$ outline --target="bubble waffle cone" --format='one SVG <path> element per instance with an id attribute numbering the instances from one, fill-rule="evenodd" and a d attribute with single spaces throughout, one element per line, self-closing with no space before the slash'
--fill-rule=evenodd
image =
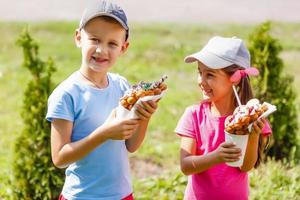
<path id="1" fill-rule="evenodd" d="M 261 117 L 265 117 L 270 114 L 276 110 L 275 106 L 268 103 L 266 103 L 260 104 L 259 100 L 257 99 L 252 99 L 248 101 L 246 105 L 242 105 L 237 107 L 234 112 L 233 115 L 228 116 L 225 121 L 225 131 L 232 134 L 240 135 L 244 135 L 249 134 L 249 126 L 251 127 L 252 123 Z"/>
<path id="2" fill-rule="evenodd" d="M 163 82 L 167 79 L 167 76 L 165 74 L 159 81 L 153 82 L 146 82 L 142 81 L 137 84 L 133 85 L 131 89 L 128 91 L 126 93 L 120 100 L 120 104 L 125 108 L 128 110 L 131 110 L 132 108 L 140 98 L 148 96 L 152 96 L 159 95 L 165 90 L 167 89 L 167 85 Z"/>

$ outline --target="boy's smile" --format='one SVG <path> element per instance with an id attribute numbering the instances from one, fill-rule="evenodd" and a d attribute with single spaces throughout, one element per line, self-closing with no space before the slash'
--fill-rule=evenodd
<path id="1" fill-rule="evenodd" d="M 125 41 L 125 37 L 126 31 L 121 25 L 114 21 L 110 21 L 105 18 L 101 17 L 97 17 L 88 22 L 84 29 L 77 31 L 75 39 L 77 46 L 81 47 L 82 51 L 82 67 L 86 67 L 91 69 L 96 72 L 107 72 L 109 68 L 113 66 L 119 56 L 123 54 L 126 50 L 129 42 Z"/>

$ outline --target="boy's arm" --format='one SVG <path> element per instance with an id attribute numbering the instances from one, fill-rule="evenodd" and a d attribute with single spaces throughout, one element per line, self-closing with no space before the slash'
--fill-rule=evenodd
<path id="1" fill-rule="evenodd" d="M 125 142 L 127 149 L 130 153 L 132 153 L 136 151 L 139 148 L 143 141 L 144 140 L 148 125 L 149 121 L 150 120 L 139 120 L 139 125 L 136 131 L 131 138 L 127 139 Z"/>
<path id="2" fill-rule="evenodd" d="M 157 102 L 153 101 L 148 101 L 146 102 L 141 102 L 141 104 L 137 104 L 136 107 L 137 108 L 136 113 L 140 119 L 139 121 L 139 125 L 136 131 L 131 138 L 127 139 L 125 143 L 128 151 L 132 153 L 136 151 L 139 148 L 143 141 L 144 140 L 148 125 L 151 117 L 154 112 L 156 111 L 157 107 Z"/>
<path id="3" fill-rule="evenodd" d="M 80 140 L 75 142 L 71 142 L 71 136 L 73 125 L 71 121 L 60 119 L 53 119 L 51 127 L 51 152 L 52 158 L 54 165 L 60 168 L 66 167 L 71 163 L 75 162 L 81 159 L 97 147 L 109 139 L 116 140 L 122 140 L 127 139 L 132 136 L 132 135 L 138 126 L 138 121 L 136 120 L 110 121 L 106 123 L 99 127 L 86 137 Z"/>
<path id="4" fill-rule="evenodd" d="M 73 125 L 71 121 L 60 119 L 54 119 L 51 125 L 51 152 L 52 158 L 54 165 L 60 168 L 67 167 L 69 164 L 79 160 L 85 156 L 97 146 L 106 141 L 105 134 L 98 134 L 97 138 L 95 134 L 91 134 L 85 138 L 81 140 L 75 142 L 71 142 L 71 136 Z M 100 132 L 102 130 L 97 130 Z"/>

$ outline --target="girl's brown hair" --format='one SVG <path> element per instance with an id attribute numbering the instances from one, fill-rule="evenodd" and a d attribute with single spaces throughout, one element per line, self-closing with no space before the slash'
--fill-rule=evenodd
<path id="1" fill-rule="evenodd" d="M 240 99 L 242 104 L 245 105 L 249 100 L 253 98 L 253 93 L 250 82 L 249 76 L 244 76 L 246 77 L 241 78 L 240 82 L 236 86 L 238 92 L 239 98 Z M 269 136 L 267 136 L 267 142 L 264 142 L 262 134 L 260 134 L 259 138 L 258 153 L 258 157 L 254 167 L 257 168 L 260 164 L 262 161 L 264 157 L 264 151 L 268 145 L 269 140 Z M 222 69 L 227 75 L 231 76 L 235 72 L 238 70 L 242 70 L 245 69 L 237 65 L 232 65 Z M 235 97 L 233 95 L 235 105 L 237 108 L 238 104 L 238 103 Z"/>

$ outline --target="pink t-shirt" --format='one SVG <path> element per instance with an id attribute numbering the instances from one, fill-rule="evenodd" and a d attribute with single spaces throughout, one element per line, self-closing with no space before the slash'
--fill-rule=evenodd
<path id="1" fill-rule="evenodd" d="M 188 176 L 188 182 L 184 199 L 189 200 L 244 200 L 248 199 L 249 191 L 248 176 L 246 172 L 241 172 L 238 167 L 231 167 L 223 163 L 214 166 L 203 172 Z M 204 155 L 217 149 L 220 144 L 225 141 L 224 126 L 225 118 L 228 116 L 216 117 L 212 116 L 210 109 L 210 102 L 203 102 L 199 105 L 194 105 L 187 108 L 178 123 L 175 131 L 179 136 L 190 137 L 195 139 L 197 148 L 196 153 L 198 155 Z M 269 124 L 266 124 L 262 131 L 264 135 L 272 134 Z"/>

